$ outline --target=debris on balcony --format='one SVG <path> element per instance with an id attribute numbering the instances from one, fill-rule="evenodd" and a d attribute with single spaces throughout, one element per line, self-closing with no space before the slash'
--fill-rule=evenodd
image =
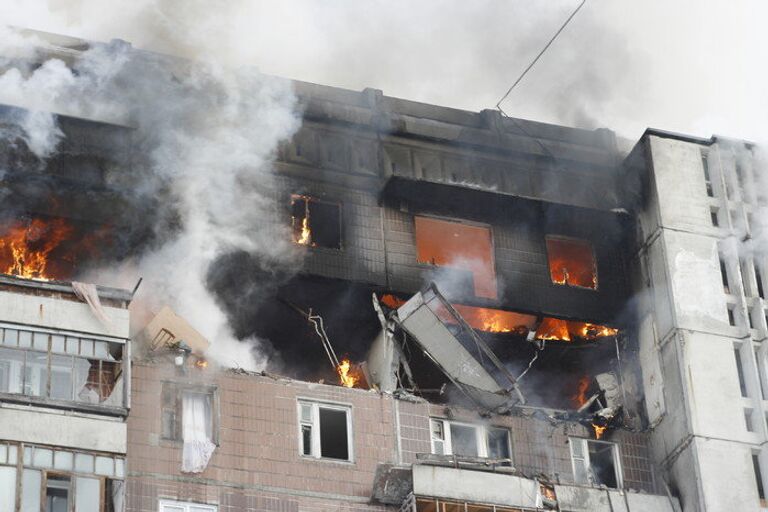
<path id="1" fill-rule="evenodd" d="M 191 326 L 188 322 L 178 315 L 168 306 L 164 306 L 146 326 L 138 338 L 143 341 L 149 350 L 155 350 L 161 348 L 166 348 L 177 345 L 182 339 L 193 353 L 200 355 L 205 354 L 210 344 L 206 338 Z"/>

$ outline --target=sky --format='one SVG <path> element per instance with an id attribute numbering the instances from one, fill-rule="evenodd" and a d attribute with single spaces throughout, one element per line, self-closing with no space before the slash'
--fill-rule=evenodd
<path id="1" fill-rule="evenodd" d="M 212 2 L 197 0 L 0 0 L 0 19 L 9 24 L 96 40 L 125 39 L 138 48 L 215 61 L 232 66 L 253 66 L 268 74 L 358 90 L 369 87 L 383 90 L 386 95 L 476 111 L 492 107 L 580 1 L 569 0 L 229 0 L 211 9 Z M 502 105 L 508 115 L 587 128 L 606 127 L 629 139 L 637 139 L 645 128 L 652 127 L 706 137 L 713 134 L 765 142 L 768 123 L 768 33 L 765 29 L 768 5 L 764 0 L 589 0 L 544 56 Z"/>

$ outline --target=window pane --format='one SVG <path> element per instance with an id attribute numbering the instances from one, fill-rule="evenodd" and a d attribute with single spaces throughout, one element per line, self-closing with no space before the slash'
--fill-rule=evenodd
<path id="1" fill-rule="evenodd" d="M 56 451 L 54 454 L 54 468 L 62 470 L 71 471 L 73 467 L 74 454 L 72 452 L 60 451 Z"/>
<path id="2" fill-rule="evenodd" d="M 8 445 L 4 444 L 0 444 L 0 464 L 6 464 L 7 462 Z"/>
<path id="3" fill-rule="evenodd" d="M 94 341 L 94 355 L 96 358 L 105 359 L 108 357 L 108 346 L 107 342 L 99 341 Z"/>
<path id="4" fill-rule="evenodd" d="M 349 460 L 349 455 L 347 425 L 347 412 L 342 410 L 328 409 L 319 407 L 320 439 L 321 456 L 323 457 L 344 460 Z"/>
<path id="5" fill-rule="evenodd" d="M 70 354 L 79 354 L 79 338 L 67 337 L 66 340 L 66 352 Z"/>
<path id="6" fill-rule="evenodd" d="M 113 459 L 110 457 L 97 456 L 95 462 L 95 473 L 100 475 L 111 476 L 114 474 Z"/>
<path id="7" fill-rule="evenodd" d="M 481 505 L 469 505 L 468 503 L 467 508 L 467 512 L 493 512 L 493 507 L 489 506 Z"/>
<path id="8" fill-rule="evenodd" d="M 166 504 L 161 504 L 161 512 L 185 512 L 185 508 L 184 507 Z"/>
<path id="9" fill-rule="evenodd" d="M 24 394 L 31 396 L 46 396 L 48 371 L 47 364 L 48 355 L 45 353 L 30 351 L 26 353 L 26 363 L 24 381 Z"/>
<path id="10" fill-rule="evenodd" d="M 22 512 L 39 512 L 41 507 L 40 504 L 42 478 L 42 474 L 40 471 L 24 469 L 22 479 Z"/>
<path id="11" fill-rule="evenodd" d="M 51 378 L 50 395 L 52 399 L 69 400 L 73 400 L 73 356 L 51 355 Z"/>
<path id="12" fill-rule="evenodd" d="M 8 448 L 8 464 L 12 465 L 16 465 L 17 463 L 17 450 L 18 452 L 17 446 L 13 445 L 9 445 Z"/>
<path id="13" fill-rule="evenodd" d="M 53 464 L 53 451 L 49 449 L 45 449 L 37 447 L 34 448 L 33 456 L 32 465 L 36 467 L 45 468 L 51 468 Z"/>
<path id="14" fill-rule="evenodd" d="M 452 451 L 454 455 L 474 456 L 478 456 L 476 429 L 475 427 L 454 424 L 450 424 Z"/>
<path id="15" fill-rule="evenodd" d="M 59 353 L 65 353 L 65 337 L 60 335 L 51 335 L 51 351 Z"/>
<path id="16" fill-rule="evenodd" d="M 464 508 L 463 504 L 455 503 L 450 503 L 440 502 L 440 512 L 464 512 Z"/>
<path id="17" fill-rule="evenodd" d="M 3 466 L 0 469 L 0 511 L 13 511 L 15 508 L 16 480 L 16 468 Z"/>
<path id="18" fill-rule="evenodd" d="M 71 496 L 70 489 L 70 479 L 67 477 L 55 477 L 48 474 L 46 488 L 46 512 L 68 512 L 70 508 L 70 500 Z"/>
<path id="19" fill-rule="evenodd" d="M 26 466 L 31 466 L 32 462 L 32 448 L 27 446 L 24 448 L 23 459 L 23 465 Z"/>
<path id="20" fill-rule="evenodd" d="M 18 331 L 14 329 L 4 329 L 3 336 L 3 344 L 11 346 L 17 346 L 18 335 Z"/>
<path id="21" fill-rule="evenodd" d="M 94 472 L 94 457 L 91 455 L 80 453 L 75 453 L 75 470 L 79 472 L 92 473 Z"/>
<path id="22" fill-rule="evenodd" d="M 75 510 L 78 512 L 100 512 L 100 480 L 92 478 L 76 477 L 75 488 L 76 493 L 75 500 Z"/>
<path id="23" fill-rule="evenodd" d="M 88 359 L 76 357 L 78 358 L 74 358 L 74 381 L 75 399 L 80 402 L 95 404 L 99 402 L 98 392 L 89 385 L 89 376 L 91 369 L 91 365 Z"/>
<path id="24" fill-rule="evenodd" d="M 509 440 L 509 432 L 505 429 L 489 428 L 487 432 L 488 438 L 488 457 L 496 459 L 510 459 Z"/>
<path id="25" fill-rule="evenodd" d="M 312 427 L 309 425 L 301 425 L 302 439 L 302 453 L 305 455 L 312 455 Z"/>
<path id="26" fill-rule="evenodd" d="M 81 339 L 80 342 L 80 355 L 88 357 L 92 357 L 94 349 L 93 348 L 93 340 Z"/>
<path id="27" fill-rule="evenodd" d="M 124 473 L 125 462 L 124 459 L 115 459 L 115 476 L 118 478 L 122 478 L 125 476 Z"/>
<path id="28" fill-rule="evenodd" d="M 22 389 L 24 360 L 24 353 L 23 351 L 4 348 L 0 348 L 0 392 L 13 393 L 21 393 Z"/>
<path id="29" fill-rule="evenodd" d="M 24 348 L 31 348 L 32 344 L 32 333 L 28 331 L 18 331 L 18 343 L 19 347 Z"/>
<path id="30" fill-rule="evenodd" d="M 47 351 L 49 347 L 48 346 L 49 334 L 47 333 L 35 332 L 33 335 L 33 348 L 37 350 Z"/>

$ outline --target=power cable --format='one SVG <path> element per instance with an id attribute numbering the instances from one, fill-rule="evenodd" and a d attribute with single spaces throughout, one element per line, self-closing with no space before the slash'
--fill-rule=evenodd
<path id="1" fill-rule="evenodd" d="M 565 28 L 580 10 L 586 2 L 586 0 L 582 0 L 581 2 L 537 55 L 519 76 L 497 103 L 496 107 L 504 116 L 509 117 L 501 107 L 501 103 L 507 98 L 512 91 L 522 80 L 526 75 L 553 43 Z"/>

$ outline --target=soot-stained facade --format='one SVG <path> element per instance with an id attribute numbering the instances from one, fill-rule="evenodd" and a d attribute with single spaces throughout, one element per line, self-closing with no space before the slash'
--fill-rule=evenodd
<path id="1" fill-rule="evenodd" d="M 124 348 L 126 401 L 110 417 L 111 427 L 122 425 L 125 442 L 79 454 L 80 444 L 23 438 L 23 424 L 0 436 L 0 485 L 16 494 L 1 504 L 9 510 L 124 510 L 142 512 L 385 510 L 401 511 L 642 510 L 676 511 L 679 504 L 667 473 L 660 471 L 644 393 L 648 374 L 639 353 L 634 260 L 639 206 L 627 185 L 633 182 L 610 130 L 584 130 L 503 117 L 497 111 L 469 112 L 388 97 L 374 88 L 359 92 L 293 81 L 302 123 L 297 133 L 278 148 L 273 173 L 277 186 L 264 193 L 274 201 L 259 221 L 276 227 L 298 256 L 299 266 L 242 251 L 223 253 L 207 272 L 206 284 L 227 311 L 232 328 L 239 337 L 257 336 L 269 361 L 263 373 L 219 367 L 205 357 L 217 340 L 204 338 L 194 329 L 196 318 L 183 319 L 164 307 L 148 325 L 132 329 L 133 358 Z M 46 369 L 48 395 L 91 374 L 51 375 L 62 356 L 111 365 L 116 353 L 67 355 L 69 339 L 118 344 L 120 340 L 104 339 L 102 314 L 112 298 L 103 290 L 85 294 L 81 283 L 69 283 L 104 262 L 112 263 L 163 243 L 158 234 L 172 235 L 182 219 L 173 214 L 173 192 L 159 184 L 151 198 L 141 194 L 143 160 L 134 128 L 57 115 L 62 139 L 57 151 L 46 158 L 34 157 L 24 136 L 7 136 L 2 147 L 0 268 L 11 286 L 22 289 L 54 287 L 86 317 L 78 328 L 57 308 L 56 325 L 45 324 L 47 306 L 18 308 L 11 294 L 1 328 L 22 324 L 49 336 L 37 366 Z M 0 410 L 40 406 L 27 380 L 5 356 Z M 91 42 L 56 37 L 46 51 L 70 64 Z M 105 410 L 62 407 L 87 429 L 99 429 Z M 13 134 L 25 112 L 14 106 L 0 109 L 4 132 Z M 128 338 L 127 306 L 134 294 L 120 291 L 120 325 Z M 30 502 L 24 481 L 39 473 L 40 503 Z M 93 455 L 96 467 L 77 467 L 78 455 Z M 24 351 L 18 333 L 5 352 Z M 52 336 L 65 330 L 64 355 Z M 97 398 L 104 386 L 85 386 Z M 79 432 L 62 423 L 66 438 Z M 39 285 L 41 277 L 61 280 Z"/>

